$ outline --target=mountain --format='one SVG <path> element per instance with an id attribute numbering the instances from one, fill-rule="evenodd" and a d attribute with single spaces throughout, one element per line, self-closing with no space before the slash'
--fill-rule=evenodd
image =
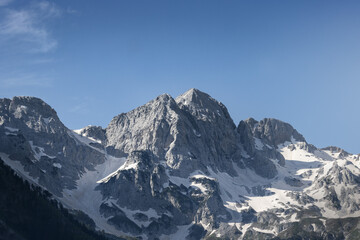
<path id="1" fill-rule="evenodd" d="M 164 94 L 133 110 L 114 117 L 105 129 L 98 126 L 88 126 L 82 129 L 72 131 L 62 124 L 54 110 L 40 99 L 31 97 L 15 97 L 11 99 L 0 99 L 0 158 L 24 179 L 48 191 L 69 210 L 79 212 L 90 217 L 97 229 L 115 237 L 126 236 L 148 239 L 355 239 L 359 236 L 358 223 L 360 219 L 360 175 L 359 155 L 354 155 L 334 146 L 320 149 L 307 142 L 303 136 L 289 124 L 276 119 L 267 118 L 259 121 L 250 118 L 235 125 L 224 105 L 207 94 L 195 89 L 190 90 L 174 99 L 169 94 Z"/>
<path id="2" fill-rule="evenodd" d="M 0 189 L 1 193 L 0 200 L 0 239 L 9 240 L 19 240 L 32 239 L 36 240 L 61 239 L 71 239 L 106 240 L 106 237 L 89 229 L 85 225 L 85 220 L 80 223 L 75 218 L 80 219 L 80 215 L 84 219 L 87 217 L 75 212 L 72 216 L 68 210 L 64 209 L 59 203 L 52 198 L 50 193 L 38 187 L 32 186 L 26 181 L 17 176 L 13 170 L 0 161 Z M 89 220 L 89 227 L 94 228 Z"/>
<path id="3" fill-rule="evenodd" d="M 97 148 L 86 145 L 81 142 L 81 138 L 71 130 L 67 129 L 59 119 L 54 109 L 38 98 L 28 97 L 14 97 L 12 100 L 8 99 L 0 99 L 0 151 L 8 158 L 15 161 L 9 162 L 10 166 L 14 163 L 21 171 L 21 173 L 33 182 L 47 189 L 54 194 L 60 196 L 64 188 L 71 189 L 75 188 L 78 175 L 86 169 L 94 169 L 94 166 L 105 161 L 104 154 L 100 152 Z"/>

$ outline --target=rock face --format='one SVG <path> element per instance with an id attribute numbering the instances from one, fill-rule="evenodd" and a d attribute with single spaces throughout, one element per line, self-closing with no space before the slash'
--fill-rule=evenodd
<path id="1" fill-rule="evenodd" d="M 192 147 L 193 158 L 199 159 L 201 163 L 214 169 L 218 168 L 219 171 L 225 171 L 231 174 L 235 174 L 232 170 L 232 160 L 240 158 L 241 148 L 237 140 L 236 127 L 225 106 L 221 103 L 212 98 L 207 94 L 195 89 L 191 89 L 175 99 L 183 113 L 184 117 L 188 118 L 192 125 L 192 130 L 195 138 L 189 132 L 188 136 L 182 136 L 183 141 L 179 142 L 179 145 L 183 143 L 187 144 Z"/>
<path id="2" fill-rule="evenodd" d="M 192 172 L 196 170 L 201 170 L 207 173 L 207 167 L 209 166 L 216 170 L 226 171 L 232 174 L 236 174 L 232 169 L 232 161 L 233 157 L 239 156 L 240 149 L 236 136 L 235 126 L 224 105 L 211 98 L 210 96 L 195 89 L 192 89 L 180 96 L 175 101 L 169 94 L 164 94 L 144 105 L 125 114 L 121 114 L 114 118 L 106 129 L 107 145 L 128 154 L 132 151 L 137 150 L 150 150 L 159 160 L 166 160 L 167 165 L 173 170 L 174 174 L 181 176 L 187 176 Z"/>
<path id="3" fill-rule="evenodd" d="M 197 170 L 207 173 L 209 167 L 216 171 L 226 172 L 231 175 L 237 175 L 233 168 L 234 163 L 243 168 L 248 167 L 253 168 L 259 175 L 270 178 L 276 175 L 275 165 L 269 160 L 278 158 L 283 161 L 282 157 L 275 149 L 269 150 L 267 155 L 257 154 L 258 150 L 255 146 L 254 134 L 259 137 L 264 137 L 265 141 L 272 138 L 268 126 L 263 127 L 265 135 L 260 135 L 259 131 L 249 132 L 242 130 L 242 122 L 237 130 L 225 106 L 208 95 L 196 89 L 191 89 L 174 100 L 170 95 L 164 94 L 146 104 L 127 113 L 119 115 L 113 119 L 106 129 L 106 135 L 107 139 L 106 146 L 119 150 L 127 154 L 134 150 L 148 150 L 154 153 L 156 158 L 166 160 L 167 165 L 171 168 L 173 174 L 185 177 Z M 274 122 L 275 129 L 270 131 L 274 132 L 283 125 L 281 129 L 290 127 L 293 131 L 297 133 L 290 125 L 274 119 L 268 122 Z M 244 153 L 252 156 L 247 159 L 242 157 Z M 264 165 L 268 166 L 269 171 L 262 171 Z M 280 139 L 275 141 L 282 143 Z"/>
<path id="4" fill-rule="evenodd" d="M 259 122 L 251 118 L 250 119 L 240 122 L 239 127 L 244 124 L 248 125 L 253 136 L 254 137 L 262 140 L 271 146 L 276 146 L 285 142 L 292 142 L 292 139 L 295 139 L 297 141 L 305 142 L 304 137 L 300 134 L 289 124 L 276 119 L 266 118 L 260 121 Z"/>
<path id="5" fill-rule="evenodd" d="M 247 164 L 250 168 L 254 169 L 256 173 L 262 176 L 271 178 L 276 176 L 277 172 L 276 168 L 273 162 L 271 162 L 267 159 L 276 159 L 282 167 L 285 163 L 285 160 L 281 154 L 276 150 L 278 145 L 286 142 L 290 142 L 294 139 L 301 141 L 305 141 L 305 139 L 294 129 L 288 124 L 276 119 L 264 119 L 259 122 L 251 118 L 239 123 L 237 130 L 239 134 L 240 142 L 250 156 L 250 157 L 245 160 Z"/>
<path id="6" fill-rule="evenodd" d="M 219 224 L 218 216 L 222 214 L 222 218 L 230 218 L 229 213 L 227 213 L 219 194 L 219 187 L 217 182 L 211 179 L 203 178 L 194 178 L 189 180 L 197 184 L 202 184 L 207 186 L 208 191 L 202 192 L 192 187 L 178 186 L 171 182 L 164 166 L 155 160 L 150 152 L 144 151 L 135 151 L 130 154 L 126 163 L 114 174 L 111 177 L 103 179 L 97 187 L 101 192 L 105 199 L 115 199 L 112 201 L 108 201 L 102 206 L 101 210 L 105 217 L 113 216 L 107 222 L 122 231 L 136 235 L 146 233 L 151 239 L 158 237 L 162 234 L 170 234 L 176 232 L 178 225 L 188 225 L 195 221 L 196 225 L 205 220 L 210 225 L 214 225 Z M 133 212 L 127 217 L 121 212 L 122 218 L 127 220 L 125 221 L 139 227 L 130 229 L 127 225 L 123 226 L 123 221 L 118 222 L 114 220 L 119 214 L 120 209 L 128 209 Z M 149 216 L 135 210 L 146 212 L 152 211 L 157 214 Z M 112 215 L 115 211 L 116 215 Z"/>
<path id="7" fill-rule="evenodd" d="M 94 165 L 104 162 L 104 155 L 97 151 L 89 147 L 84 145 L 73 136 L 73 132 L 66 128 L 59 119 L 54 109 L 38 98 L 28 97 L 14 97 L 12 100 L 8 99 L 0 99 L 0 152 L 7 154 L 10 159 L 20 162 L 24 169 L 32 179 L 56 195 L 61 195 L 62 189 L 66 188 L 71 189 L 76 187 L 75 181 L 79 178 L 80 173 L 86 169 L 93 169 Z"/>
<path id="8" fill-rule="evenodd" d="M 337 154 L 339 158 L 345 158 L 352 154 L 350 154 L 344 150 L 338 147 L 334 146 L 328 146 L 330 147 L 323 148 L 320 150 L 329 151 L 333 154 Z"/>
<path id="9" fill-rule="evenodd" d="M 169 94 L 164 94 L 133 110 L 114 117 L 107 127 L 89 126 L 79 130 L 71 131 L 62 124 L 54 110 L 40 99 L 31 97 L 15 97 L 11 99 L 0 99 L 0 157 L 23 177 L 53 193 L 66 207 L 85 212 L 94 222 L 97 228 L 116 236 L 128 235 L 148 239 L 197 239 L 223 237 L 229 239 L 269 239 L 274 237 L 304 239 L 315 236 L 333 236 L 330 230 L 333 223 L 324 219 L 350 216 L 360 217 L 359 199 L 360 169 L 358 155 L 353 155 L 335 147 L 319 149 L 309 143 L 290 125 L 279 120 L 268 118 L 258 121 L 251 118 L 240 122 L 236 127 L 225 106 L 205 93 L 194 88 L 174 99 Z M 351 231 L 355 231 L 357 224 L 351 222 Z M 300 235 L 295 235 L 299 228 L 303 228 Z"/>
<path id="10" fill-rule="evenodd" d="M 94 140 L 96 143 L 104 144 L 106 140 L 105 132 L 106 133 L 104 129 L 99 126 L 88 126 L 84 128 L 79 130 L 76 130 L 74 131 L 80 135 L 81 135 Z"/>

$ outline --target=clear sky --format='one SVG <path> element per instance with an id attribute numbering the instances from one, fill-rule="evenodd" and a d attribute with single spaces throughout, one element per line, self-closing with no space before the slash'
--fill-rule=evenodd
<path id="1" fill-rule="evenodd" d="M 236 125 L 241 120 L 250 117 L 260 120 L 265 117 L 277 118 L 290 123 L 310 142 L 319 147 L 335 145 L 354 153 L 360 153 L 360 109 L 359 91 L 360 87 L 360 1 L 302 0 L 297 1 L 281 0 L 248 1 L 178 0 L 155 1 L 121 0 L 94 1 L 86 0 L 31 1 L 27 0 L 0 0 L 0 97 L 12 97 L 16 95 L 27 95 L 40 97 L 56 109 L 63 123 L 73 130 L 90 124 L 106 127 L 112 117 L 141 105 L 163 93 L 168 93 L 175 97 L 194 87 L 206 92 L 226 105 Z"/>

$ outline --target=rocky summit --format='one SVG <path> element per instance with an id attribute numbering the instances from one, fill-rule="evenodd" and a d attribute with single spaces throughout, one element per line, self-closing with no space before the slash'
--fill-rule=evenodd
<path id="1" fill-rule="evenodd" d="M 51 193 L 54 199 L 71 212 L 79 212 L 109 239 L 288 239 L 360 239 L 360 157 L 333 146 L 320 149 L 306 141 L 304 137 L 289 124 L 269 117 L 259 121 L 251 118 L 243 121 L 236 125 L 224 105 L 207 94 L 196 89 L 191 89 L 175 99 L 168 94 L 164 94 L 129 112 L 116 115 L 106 128 L 90 126 L 77 130 L 70 130 L 61 122 L 55 110 L 40 99 L 32 97 L 15 97 L 11 99 L 0 99 L 0 159 L 26 181 Z"/>

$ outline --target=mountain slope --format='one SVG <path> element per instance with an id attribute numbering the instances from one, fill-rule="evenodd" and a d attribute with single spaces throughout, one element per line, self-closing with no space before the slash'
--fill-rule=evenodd
<path id="1" fill-rule="evenodd" d="M 16 175 L 13 171 L 0 160 L 0 230 L 0 239 L 25 239 L 29 240 L 34 239 L 39 240 L 44 239 L 72 239 L 105 240 L 105 237 L 90 230 L 76 221 L 72 215 L 66 210 L 59 206 L 57 202 L 52 199 L 50 194 L 46 191 L 40 190 L 42 188 L 30 186 L 28 182 L 24 181 Z"/>
<path id="2" fill-rule="evenodd" d="M 48 105 L 40 99 L 31 97 L 14 97 L 12 100 L 8 99 L 0 99 L 0 151 L 16 162 L 12 162 L 13 166 L 17 165 L 25 175 L 27 175 L 32 181 L 44 187 L 56 195 L 61 195 L 62 190 L 65 188 L 71 189 L 76 187 L 75 182 L 78 178 L 78 174 L 84 171 L 85 168 L 92 169 L 94 165 L 104 162 L 105 158 L 104 154 L 94 148 L 87 146 L 77 139 L 73 132 L 66 128 L 59 119 L 55 111 Z"/>
<path id="3" fill-rule="evenodd" d="M 267 118 L 259 121 L 250 118 L 240 122 L 237 128 L 224 105 L 198 89 L 191 89 L 175 99 L 166 93 L 133 110 L 114 117 L 106 128 L 90 126 L 74 131 L 67 129 L 58 118 L 55 111 L 40 99 L 25 97 L 0 100 L 0 155 L 4 162 L 15 170 L 24 178 L 50 191 L 68 208 L 82 211 L 92 218 L 97 228 L 115 236 L 131 235 L 149 239 L 197 239 L 222 237 L 232 239 L 243 239 L 290 238 L 301 225 L 304 232 L 299 239 L 308 237 L 307 232 L 316 232 L 315 236 L 324 236 L 329 233 L 331 224 L 340 224 L 350 217 L 359 218 L 359 176 L 360 172 L 359 155 L 353 155 L 335 147 L 319 149 L 309 143 L 289 124 L 276 119 Z M 349 221 L 353 230 L 343 237 L 347 238 L 356 231 L 355 221 Z"/>

